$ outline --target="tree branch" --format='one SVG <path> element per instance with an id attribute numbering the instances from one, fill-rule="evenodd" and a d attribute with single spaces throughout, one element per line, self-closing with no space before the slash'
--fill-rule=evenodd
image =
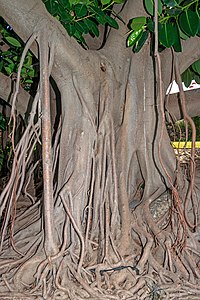
<path id="1" fill-rule="evenodd" d="M 4 0 L 0 0 L 0 7 L 1 15 L 12 27 L 17 34 L 25 41 L 31 36 L 33 32 L 40 30 L 42 26 L 51 33 L 55 33 L 54 38 L 56 44 L 55 61 L 53 73 L 59 73 L 61 67 L 61 70 L 67 66 L 72 69 L 80 72 L 81 68 L 85 69 L 85 64 L 88 68 L 88 63 L 85 59 L 88 55 L 87 51 L 84 50 L 74 39 L 69 37 L 66 31 L 62 25 L 54 18 L 49 14 L 41 0 L 32 0 L 31 2 L 26 0 L 22 0 L 14 1 L 10 0 L 6 1 Z M 37 56 L 37 49 L 36 42 L 33 46 L 33 51 Z"/>
<path id="2" fill-rule="evenodd" d="M 200 89 L 198 89 L 194 90 L 185 92 L 187 101 L 186 106 L 188 114 L 192 117 L 200 115 L 200 107 L 199 103 Z M 183 115 L 180 103 L 179 94 L 179 93 L 175 94 L 171 94 L 169 97 L 169 99 L 167 104 L 167 108 L 172 116 L 173 117 L 178 120 L 183 119 Z"/>
<path id="3" fill-rule="evenodd" d="M 182 47 L 183 51 L 179 53 L 177 53 L 177 55 L 179 62 L 180 73 L 182 73 L 192 64 L 200 58 L 200 38 L 198 37 L 192 37 L 194 38 L 189 38 L 189 39 L 182 42 Z"/>
<path id="4" fill-rule="evenodd" d="M 189 40 L 181 41 L 182 45 L 182 52 L 178 53 L 175 53 L 178 59 L 179 63 L 180 73 L 183 73 L 189 66 L 200 58 L 200 38 L 198 37 L 195 37 L 191 38 L 187 39 Z M 165 89 L 167 89 L 170 83 L 174 80 L 173 69 L 173 53 L 171 49 L 166 49 L 160 54 L 162 61 L 162 78 L 164 85 Z"/>

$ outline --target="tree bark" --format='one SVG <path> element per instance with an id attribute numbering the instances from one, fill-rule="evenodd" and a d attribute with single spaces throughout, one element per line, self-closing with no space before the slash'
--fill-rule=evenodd
<path id="1" fill-rule="evenodd" d="M 0 73 L 0 98 L 2 98 L 10 107 L 12 104 L 12 97 L 11 97 L 14 91 L 14 86 L 15 82 L 9 77 L 4 75 L 5 74 Z M 17 99 L 17 113 L 21 115 L 23 119 L 25 116 L 25 114 L 29 105 L 29 101 L 32 102 L 32 98 L 30 94 L 27 92 L 21 87 L 20 86 L 19 93 Z"/>

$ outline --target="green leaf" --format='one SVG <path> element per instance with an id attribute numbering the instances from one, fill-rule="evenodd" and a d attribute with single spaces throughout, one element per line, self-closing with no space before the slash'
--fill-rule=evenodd
<path id="1" fill-rule="evenodd" d="M 140 29 L 136 31 L 132 31 L 129 35 L 127 39 L 127 46 L 130 47 L 134 46 L 139 39 L 141 38 L 144 28 L 140 28 Z"/>
<path id="2" fill-rule="evenodd" d="M 83 20 L 86 25 L 87 26 L 89 31 L 93 34 L 98 37 L 99 35 L 99 30 L 96 24 L 92 21 L 88 19 L 85 19 Z"/>
<path id="3" fill-rule="evenodd" d="M 176 33 L 172 24 L 170 23 L 167 23 L 163 24 L 159 24 L 159 28 L 158 36 L 160 43 L 166 47 L 167 48 L 169 48 L 175 43 L 176 39 L 175 35 Z"/>
<path id="4" fill-rule="evenodd" d="M 186 40 L 190 37 L 187 35 L 179 28 L 179 32 L 180 36 L 181 39 Z"/>
<path id="5" fill-rule="evenodd" d="M 69 9 L 70 9 L 70 3 L 68 1 L 64 0 L 58 0 L 58 1 L 64 8 Z"/>
<path id="6" fill-rule="evenodd" d="M 196 74 L 194 74 L 194 79 L 198 85 L 199 83 L 200 85 L 200 76 Z"/>
<path id="7" fill-rule="evenodd" d="M 107 21 L 105 16 L 96 15 L 95 17 L 98 22 L 103 25 L 105 25 Z"/>
<path id="8" fill-rule="evenodd" d="M 133 19 L 132 20 L 130 24 L 131 29 L 135 30 L 139 30 L 142 26 L 146 25 L 146 17 L 144 16 L 140 16 L 142 17 L 138 17 Z"/>
<path id="9" fill-rule="evenodd" d="M 9 69 L 13 72 L 15 67 L 15 64 L 13 62 L 8 65 Z"/>
<path id="10" fill-rule="evenodd" d="M 4 59 L 4 60 L 9 63 L 12 63 L 13 61 L 7 57 Z"/>
<path id="11" fill-rule="evenodd" d="M 30 69 L 27 73 L 27 77 L 28 76 L 32 78 L 35 77 L 35 70 L 34 69 Z"/>
<path id="12" fill-rule="evenodd" d="M 75 28 L 81 32 L 82 35 L 83 33 L 86 34 L 89 32 L 88 28 L 84 22 L 82 21 L 77 22 L 75 24 Z"/>
<path id="13" fill-rule="evenodd" d="M 102 5 L 106 5 L 110 3 L 112 1 L 110 0 L 101 0 Z"/>
<path id="14" fill-rule="evenodd" d="M 26 57 L 25 61 L 24 66 L 29 67 L 33 66 L 32 65 L 32 57 L 30 56 L 26 56 Z"/>
<path id="15" fill-rule="evenodd" d="M 196 73 L 200 75 L 200 60 L 196 61 L 196 62 L 192 64 L 192 68 Z"/>
<path id="16" fill-rule="evenodd" d="M 154 16 L 154 0 L 144 0 L 144 5 L 147 12 L 152 16 Z M 161 0 L 158 0 L 158 13 L 161 14 L 162 12 L 162 4 Z"/>
<path id="17" fill-rule="evenodd" d="M 94 13 L 99 15 L 100 16 L 104 17 L 105 15 L 103 11 L 97 7 L 95 6 L 90 6 L 89 9 L 91 12 L 95 12 Z"/>
<path id="18" fill-rule="evenodd" d="M 58 2 L 54 0 L 49 0 L 46 2 L 45 3 L 47 9 L 50 13 L 51 14 L 54 16 L 57 14 L 59 5 L 58 6 Z"/>
<path id="19" fill-rule="evenodd" d="M 155 25 L 152 19 L 150 18 L 148 18 L 147 23 L 147 25 L 148 29 L 152 32 L 154 32 L 154 29 Z"/>
<path id="20" fill-rule="evenodd" d="M 197 35 L 200 36 L 200 8 L 197 12 L 197 14 L 199 19 L 199 23 Z"/>
<path id="21" fill-rule="evenodd" d="M 73 18 L 70 13 L 69 13 L 66 11 L 61 8 L 63 7 L 59 7 L 58 9 L 58 13 L 61 19 L 60 21 L 63 22 L 71 22 L 71 21 Z"/>
<path id="22" fill-rule="evenodd" d="M 82 4 L 77 4 L 75 7 L 75 13 L 78 18 L 81 18 L 87 15 L 87 9 L 86 5 Z"/>
<path id="23" fill-rule="evenodd" d="M 175 41 L 173 45 L 173 47 L 175 51 L 176 52 L 180 52 L 182 51 L 182 47 L 180 37 L 179 31 L 177 23 L 176 23 L 174 24 L 173 25 L 174 29 L 174 33 Z"/>
<path id="24" fill-rule="evenodd" d="M 34 81 L 30 79 L 26 79 L 25 82 L 25 83 L 32 84 L 33 82 Z"/>
<path id="25" fill-rule="evenodd" d="M 12 72 L 11 68 L 8 67 L 4 67 L 6 72 L 9 76 L 13 73 Z"/>
<path id="26" fill-rule="evenodd" d="M 184 33 L 188 35 L 189 36 L 195 36 L 198 30 L 199 24 L 199 18 L 197 13 L 193 11 L 189 10 L 182 12 L 180 16 L 179 21 L 180 26 Z"/>
<path id="27" fill-rule="evenodd" d="M 65 28 L 66 28 L 68 33 L 70 36 L 74 36 L 74 34 L 76 30 L 75 25 L 70 23 L 66 23 L 68 24 L 65 24 Z"/>
<path id="28" fill-rule="evenodd" d="M 133 51 L 134 53 L 138 53 L 141 49 L 145 43 L 148 37 L 149 33 L 149 31 L 144 31 L 142 34 L 142 35 L 136 43 L 134 48 Z"/>
<path id="29" fill-rule="evenodd" d="M 173 46 L 173 47 L 176 53 L 177 52 L 182 52 L 182 47 L 180 39 L 176 41 L 175 42 Z"/>
<path id="30" fill-rule="evenodd" d="M 183 81 L 186 87 L 189 87 L 193 79 L 193 74 L 190 69 L 188 69 L 180 76 L 182 77 L 182 81 Z"/>
<path id="31" fill-rule="evenodd" d="M 87 45 L 84 38 L 83 37 L 81 33 L 77 30 L 76 30 L 74 34 L 74 36 L 78 41 L 86 46 L 87 46 Z"/>
<path id="32" fill-rule="evenodd" d="M 114 19 L 111 17 L 107 15 L 106 16 L 106 20 L 108 24 L 112 27 L 116 29 L 119 29 L 119 26 L 115 19 Z"/>
<path id="33" fill-rule="evenodd" d="M 21 47 L 21 46 L 20 42 L 16 39 L 12 37 L 8 36 L 9 37 L 5 37 L 5 39 L 7 42 L 13 46 L 17 47 Z"/>

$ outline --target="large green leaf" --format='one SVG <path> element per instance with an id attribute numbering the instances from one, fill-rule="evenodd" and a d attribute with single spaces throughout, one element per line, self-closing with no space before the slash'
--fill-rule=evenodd
<path id="1" fill-rule="evenodd" d="M 148 37 L 149 33 L 150 32 L 145 30 L 142 34 L 138 41 L 137 41 L 133 50 L 134 53 L 138 53 L 141 49 L 145 43 Z"/>
<path id="2" fill-rule="evenodd" d="M 46 7 L 49 12 L 54 16 L 57 14 L 59 5 L 57 1 L 53 0 L 47 0 L 49 1 L 45 2 Z"/>
<path id="3" fill-rule="evenodd" d="M 111 18 L 110 16 L 106 15 L 106 19 L 108 24 L 112 27 L 116 29 L 120 28 L 119 27 L 118 23 L 114 20 L 116 19 Z"/>
<path id="4" fill-rule="evenodd" d="M 148 29 L 152 32 L 154 32 L 154 29 L 155 25 L 152 19 L 150 18 L 148 18 L 147 23 L 147 25 Z"/>
<path id="5" fill-rule="evenodd" d="M 70 23 L 66 23 L 68 24 L 65 24 L 65 28 L 66 28 L 69 35 L 70 36 L 74 36 L 74 34 L 76 30 L 75 25 Z"/>
<path id="6" fill-rule="evenodd" d="M 82 21 L 77 22 L 75 24 L 75 28 L 79 31 L 80 31 L 82 35 L 83 33 L 86 34 L 89 32 L 88 28 L 84 22 Z"/>
<path id="7" fill-rule="evenodd" d="M 197 13 L 193 11 L 189 10 L 187 10 L 180 14 L 179 22 L 180 26 L 184 33 L 188 35 L 189 36 L 195 36 L 197 33 L 199 25 L 199 17 Z"/>
<path id="8" fill-rule="evenodd" d="M 63 22 L 71 22 L 71 21 L 73 18 L 70 13 L 65 10 L 61 7 L 59 5 L 58 12 L 58 13 L 60 17 L 60 21 Z"/>
<path id="9" fill-rule="evenodd" d="M 181 42 L 180 35 L 177 23 L 176 23 L 174 24 L 173 25 L 174 29 L 174 33 L 175 41 L 173 45 L 173 47 L 175 51 L 176 52 L 180 52 L 182 51 L 182 47 Z"/>
<path id="10" fill-rule="evenodd" d="M 196 73 L 200 75 L 200 60 L 196 61 L 196 62 L 192 64 L 192 68 Z"/>
<path id="11" fill-rule="evenodd" d="M 132 20 L 130 24 L 131 29 L 135 30 L 139 30 L 142 26 L 146 25 L 146 17 L 144 16 L 140 16 L 142 17 L 137 17 L 133 19 Z"/>
<path id="12" fill-rule="evenodd" d="M 144 4 L 147 12 L 152 16 L 154 16 L 154 0 L 144 0 Z M 162 4 L 161 0 L 158 0 L 158 13 L 161 14 L 162 12 Z"/>
<path id="13" fill-rule="evenodd" d="M 107 21 L 106 18 L 106 16 L 101 16 L 97 14 L 95 17 L 98 22 L 103 25 L 105 25 Z"/>
<path id="14" fill-rule="evenodd" d="M 9 37 L 5 37 L 5 39 L 7 42 L 13 46 L 17 47 L 21 47 L 21 46 L 20 42 L 16 39 L 12 37 L 8 36 Z"/>
<path id="15" fill-rule="evenodd" d="M 12 72 L 11 68 L 7 67 L 5 67 L 5 69 L 6 73 L 10 76 L 12 73 Z"/>
<path id="16" fill-rule="evenodd" d="M 172 24 L 170 23 L 167 23 L 163 24 L 159 24 L 159 28 L 158 37 L 161 44 L 168 48 L 169 48 L 175 43 L 176 39 L 176 32 Z"/>
<path id="17" fill-rule="evenodd" d="M 144 28 L 140 28 L 140 29 L 136 31 L 132 31 L 129 35 L 127 39 L 127 46 L 130 47 L 134 46 L 139 39 L 141 38 Z"/>
<path id="18" fill-rule="evenodd" d="M 87 15 L 87 9 L 86 5 L 82 4 L 77 4 L 76 6 L 75 4 L 75 8 L 74 11 L 75 9 L 75 13 L 77 17 L 77 18 L 81 18 Z"/>
<path id="19" fill-rule="evenodd" d="M 184 33 L 180 28 L 179 26 L 179 34 L 181 39 L 186 40 L 190 37 Z"/>
<path id="20" fill-rule="evenodd" d="M 182 77 L 182 81 L 183 81 L 186 87 L 189 87 L 194 77 L 193 74 L 190 69 L 188 69 L 180 76 Z"/>
<path id="21" fill-rule="evenodd" d="M 89 9 L 91 12 L 95 12 L 94 13 L 99 15 L 100 16 L 104 16 L 105 15 L 103 11 L 99 8 L 95 6 L 90 6 Z"/>

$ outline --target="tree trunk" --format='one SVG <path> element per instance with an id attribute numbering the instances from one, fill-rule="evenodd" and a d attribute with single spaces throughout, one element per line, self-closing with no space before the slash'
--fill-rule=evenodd
<path id="1" fill-rule="evenodd" d="M 0 298 L 9 288 L 11 295 L 17 290 L 22 294 L 27 290 L 46 299 L 59 296 L 63 299 L 84 299 L 90 296 L 102 299 L 120 299 L 123 290 L 125 299 L 146 299 L 151 292 L 161 296 L 170 295 L 174 297 L 176 290 L 170 291 L 169 283 L 180 284 L 186 280 L 190 292 L 192 284 L 196 289 L 200 274 L 197 268 L 199 253 L 198 241 L 193 237 L 198 234 L 197 217 L 198 212 L 197 193 L 186 205 L 184 195 L 189 183 L 185 180 L 177 166 L 176 158 L 168 136 L 163 113 L 164 105 L 159 98 L 158 82 L 156 63 L 150 49 L 150 40 L 137 55 L 125 47 L 125 34 L 128 28 L 122 24 L 119 31 L 112 30 L 104 47 L 100 50 L 84 50 L 67 36 L 60 24 L 47 13 L 41 1 L 34 0 L 31 9 L 27 1 L 21 0 L 16 5 L 9 1 L 0 0 L 2 15 L 20 36 L 25 40 L 33 33 L 37 36 L 39 51 L 48 44 L 50 53 L 55 46 L 55 52 L 51 74 L 46 73 L 45 81 L 41 78 L 39 90 L 52 74 L 60 94 L 61 104 L 60 126 L 55 127 L 53 146 L 53 167 L 49 172 L 50 182 L 54 182 L 54 190 L 48 198 L 44 192 L 44 203 L 40 199 L 28 208 L 20 215 L 13 216 L 18 198 L 25 181 L 24 173 L 27 169 L 29 154 L 40 139 L 41 126 L 38 95 L 34 98 L 29 124 L 21 140 L 14 150 L 16 163 L 7 186 L 1 195 L 0 215 L 2 219 L 2 261 L 0 265 L 0 272 L 5 276 L 0 288 Z M 141 1 L 129 1 L 126 4 L 121 16 L 127 22 L 132 17 L 146 14 Z M 151 210 L 158 198 L 168 193 L 170 194 L 170 204 L 158 220 L 154 218 Z M 171 52 L 167 50 L 161 56 L 164 88 L 166 89 L 171 77 L 170 71 L 171 67 L 164 62 L 171 59 Z M 186 62 L 185 55 L 192 51 L 193 47 L 186 41 L 183 53 L 177 57 L 184 60 L 185 69 L 197 58 L 198 54 Z M 11 247 L 9 243 L 10 238 L 6 227 L 11 217 L 12 226 Z M 43 89 L 39 96 L 46 99 L 46 94 Z M 30 46 L 37 56 L 35 43 Z M 47 185 L 44 171 L 44 191 Z M 16 166 L 20 174 L 15 177 Z M 42 119 L 46 108 L 43 105 Z M 185 292 L 183 283 L 181 292 Z M 13 13 L 18 22 L 14 21 Z M 199 42 L 194 38 L 194 44 Z M 30 137 L 32 143 L 27 142 Z M 48 32 L 43 36 L 44 31 Z"/>

